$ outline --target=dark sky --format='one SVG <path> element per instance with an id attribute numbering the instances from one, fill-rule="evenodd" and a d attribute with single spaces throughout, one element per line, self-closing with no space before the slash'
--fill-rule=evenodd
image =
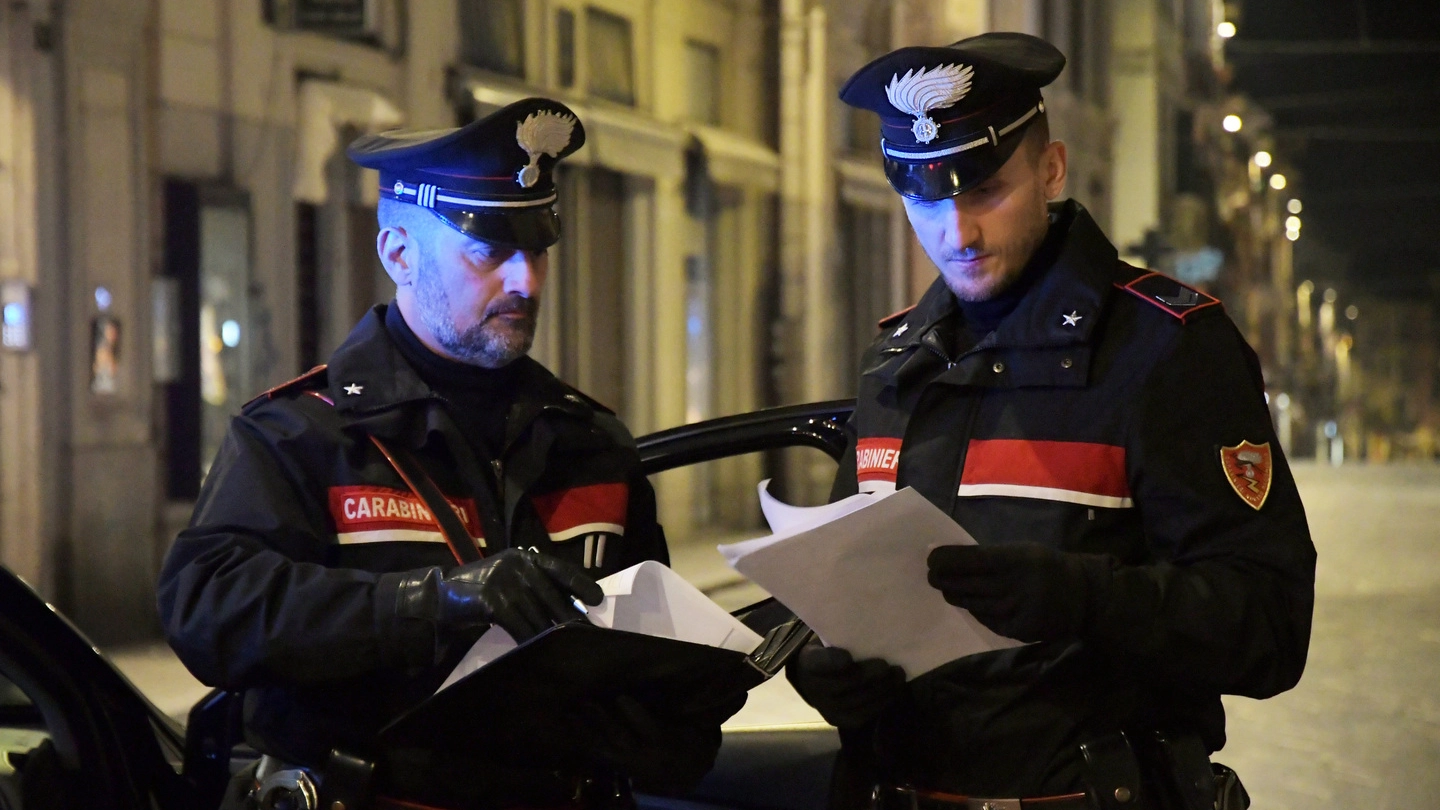
<path id="1" fill-rule="evenodd" d="M 1399 293 L 1426 290 L 1430 276 L 1440 273 L 1440 0 L 1246 0 L 1228 54 L 1236 73 L 1233 87 L 1271 110 L 1276 122 L 1276 161 L 1295 165 L 1301 178 L 1296 194 L 1304 202 L 1302 242 L 1311 238 L 1350 257 L 1350 281 L 1357 287 Z"/>

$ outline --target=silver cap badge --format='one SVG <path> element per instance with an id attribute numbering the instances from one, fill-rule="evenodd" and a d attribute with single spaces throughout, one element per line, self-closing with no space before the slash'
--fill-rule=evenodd
<path id="1" fill-rule="evenodd" d="M 972 66 L 952 64 L 937 66 L 928 70 L 921 68 L 909 71 L 902 77 L 896 73 L 886 88 L 887 98 L 896 109 L 917 117 L 912 126 L 912 131 L 918 143 L 928 144 L 939 136 L 939 125 L 927 114 L 931 110 L 949 107 L 962 99 L 969 91 L 974 73 Z"/>
<path id="2" fill-rule="evenodd" d="M 516 180 L 523 188 L 531 188 L 539 179 L 538 161 L 543 154 L 555 157 L 569 145 L 577 120 L 573 117 L 543 110 L 532 114 L 517 124 L 517 142 L 528 154 L 530 161 L 516 176 Z"/>

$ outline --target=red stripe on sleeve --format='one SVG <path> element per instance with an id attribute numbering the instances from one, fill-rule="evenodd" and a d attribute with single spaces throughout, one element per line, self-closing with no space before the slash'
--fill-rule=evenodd
<path id="1" fill-rule="evenodd" d="M 533 503 L 547 531 L 553 535 L 581 525 L 599 523 L 625 526 L 628 512 L 628 484 L 622 482 L 589 485 L 557 491 L 534 497 Z"/>

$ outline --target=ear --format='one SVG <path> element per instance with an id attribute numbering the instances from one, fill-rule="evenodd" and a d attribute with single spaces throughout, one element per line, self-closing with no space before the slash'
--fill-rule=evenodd
<path id="1" fill-rule="evenodd" d="M 391 226 L 380 229 L 377 236 L 376 247 L 378 256 L 387 274 L 398 288 L 408 286 L 414 281 L 414 267 L 417 250 L 413 237 L 403 227 Z"/>
<path id="2" fill-rule="evenodd" d="M 1064 189 L 1066 181 L 1068 168 L 1068 160 L 1066 144 L 1059 140 L 1048 143 L 1041 154 L 1040 167 L 1047 201 L 1052 201 L 1058 198 Z"/>

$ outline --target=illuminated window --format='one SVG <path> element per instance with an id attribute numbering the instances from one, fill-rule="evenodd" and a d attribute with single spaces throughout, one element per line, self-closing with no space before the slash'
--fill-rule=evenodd
<path id="1" fill-rule="evenodd" d="M 462 59 L 466 64 L 503 74 L 518 77 L 524 77 L 524 0 L 461 0 L 459 7 Z"/>
<path id="2" fill-rule="evenodd" d="M 626 18 L 592 7 L 586 9 L 586 60 L 588 71 L 588 91 L 596 96 L 629 105 L 635 104 L 631 23 Z"/>

